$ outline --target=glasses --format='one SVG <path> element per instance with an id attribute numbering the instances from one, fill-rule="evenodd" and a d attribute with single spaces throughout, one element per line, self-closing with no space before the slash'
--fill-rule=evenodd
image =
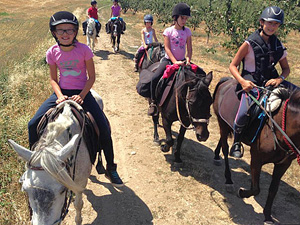
<path id="1" fill-rule="evenodd" d="M 75 33 L 75 30 L 73 29 L 65 29 L 67 30 L 61 29 L 56 29 L 56 33 L 59 35 L 63 35 L 64 33 L 68 33 L 66 34 L 71 35 Z"/>

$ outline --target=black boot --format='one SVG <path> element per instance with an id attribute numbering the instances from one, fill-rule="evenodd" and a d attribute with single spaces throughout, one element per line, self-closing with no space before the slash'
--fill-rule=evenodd
<path id="1" fill-rule="evenodd" d="M 148 109 L 148 115 L 151 116 L 156 116 L 158 113 L 158 109 L 155 101 L 153 100 L 152 99 Z"/>
<path id="2" fill-rule="evenodd" d="M 108 179 L 109 179 L 113 186 L 118 187 L 120 187 L 124 185 L 123 181 L 121 179 L 118 174 L 116 170 L 117 166 L 118 165 L 114 164 L 112 165 L 107 165 L 107 168 L 105 173 L 105 177 Z"/>
<path id="3" fill-rule="evenodd" d="M 232 156 L 236 158 L 242 158 L 244 151 L 243 147 L 241 143 L 242 133 L 244 126 L 239 126 L 235 125 L 234 138 L 234 142 L 230 150 L 230 156 Z"/>

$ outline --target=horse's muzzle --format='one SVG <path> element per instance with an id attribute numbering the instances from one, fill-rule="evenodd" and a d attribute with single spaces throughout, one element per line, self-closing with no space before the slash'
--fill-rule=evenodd
<path id="1" fill-rule="evenodd" d="M 196 136 L 198 141 L 201 142 L 205 141 L 207 140 L 209 136 L 209 132 L 207 128 L 207 125 L 199 125 L 201 126 L 196 126 L 195 129 Z"/>

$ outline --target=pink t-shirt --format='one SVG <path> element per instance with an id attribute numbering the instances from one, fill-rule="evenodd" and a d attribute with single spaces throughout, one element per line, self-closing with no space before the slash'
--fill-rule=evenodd
<path id="1" fill-rule="evenodd" d="M 171 51 L 174 56 L 176 59 L 177 60 L 182 60 L 185 58 L 186 48 L 187 38 L 191 36 L 192 34 L 190 29 L 186 27 L 185 28 L 184 30 L 179 30 L 175 29 L 175 26 L 171 26 L 171 27 L 165 29 L 163 33 L 164 36 L 168 37 L 170 41 L 170 45 Z M 169 58 L 169 57 L 166 52 L 165 56 L 168 60 Z"/>
<path id="2" fill-rule="evenodd" d="M 121 7 L 118 5 L 115 6 L 114 4 L 111 8 L 112 10 L 112 17 L 116 17 L 120 16 Z"/>
<path id="3" fill-rule="evenodd" d="M 49 65 L 57 65 L 59 72 L 59 85 L 61 89 L 78 90 L 82 90 L 86 84 L 87 78 L 87 74 L 85 61 L 90 60 L 93 56 L 91 49 L 87 45 L 77 42 L 72 50 L 68 52 L 62 51 L 58 44 L 54 45 L 47 50 L 46 55 L 46 60 Z"/>
<path id="4" fill-rule="evenodd" d="M 249 72 L 251 72 L 249 73 L 255 72 L 255 58 L 253 49 L 251 45 L 248 41 L 244 41 L 248 44 L 248 52 L 246 56 L 245 55 L 244 64 L 244 69 Z M 284 51 L 283 55 L 280 59 L 279 61 L 283 59 L 287 56 L 287 51 Z"/>

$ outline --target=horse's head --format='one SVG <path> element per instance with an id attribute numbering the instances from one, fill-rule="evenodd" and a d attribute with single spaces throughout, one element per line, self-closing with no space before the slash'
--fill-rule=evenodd
<path id="1" fill-rule="evenodd" d="M 87 34 L 91 36 L 93 35 L 96 30 L 95 27 L 96 29 L 96 23 L 94 19 L 93 18 L 89 18 L 87 25 Z"/>
<path id="2" fill-rule="evenodd" d="M 210 107 L 212 103 L 212 98 L 209 90 L 209 86 L 211 82 L 212 78 L 212 71 L 206 75 L 204 71 L 198 68 L 197 73 L 195 73 L 188 67 L 184 68 L 185 79 L 185 85 L 182 85 L 182 93 L 185 93 L 181 97 L 185 100 L 186 104 L 186 108 L 188 115 L 189 119 L 195 130 L 198 141 L 205 141 L 208 139 L 209 135 L 208 127 L 209 119 L 211 116 L 210 111 Z"/>
<path id="3" fill-rule="evenodd" d="M 83 191 L 83 187 L 75 183 L 69 174 L 73 174 L 72 168 L 74 163 L 70 162 L 70 159 L 73 155 L 80 138 L 79 134 L 71 134 L 75 131 L 78 132 L 77 127 L 80 129 L 80 125 L 74 124 L 74 116 L 70 118 L 70 112 L 64 112 L 53 122 L 48 124 L 43 135 L 41 137 L 35 146 L 34 151 L 31 151 L 17 144 L 10 139 L 9 142 L 12 147 L 27 164 L 27 169 L 21 178 L 22 188 L 28 195 L 30 207 L 32 210 L 32 224 L 38 225 L 39 224 L 60 224 L 66 212 L 66 209 L 68 197 L 68 189 L 73 191 L 76 194 Z M 69 135 L 72 137 L 69 141 Z"/>
<path id="4" fill-rule="evenodd" d="M 122 29 L 121 25 L 121 21 L 117 18 L 113 20 L 111 24 L 111 34 L 116 37 L 121 34 Z"/>

